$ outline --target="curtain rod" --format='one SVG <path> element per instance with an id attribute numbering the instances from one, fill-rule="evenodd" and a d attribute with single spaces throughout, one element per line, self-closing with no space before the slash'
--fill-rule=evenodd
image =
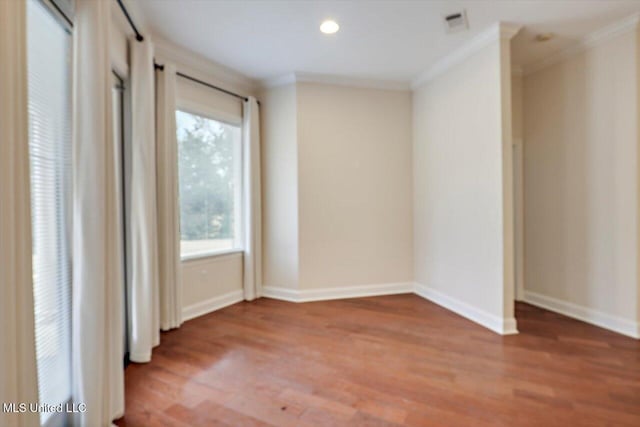
<path id="1" fill-rule="evenodd" d="M 211 84 L 179 72 L 176 72 L 177 75 L 184 78 L 216 90 L 245 101 L 248 101 L 248 97 L 238 94 L 217 86 Z M 154 63 L 154 68 L 163 71 L 164 69 L 164 65 Z"/>
<path id="2" fill-rule="evenodd" d="M 66 21 L 70 28 L 73 28 L 73 22 L 57 3 L 55 0 L 50 0 L 50 2 L 49 2 L 55 9 L 62 18 Z"/>
<path id="3" fill-rule="evenodd" d="M 132 19 L 122 1 L 123 0 L 116 0 L 125 16 L 127 20 L 134 32 L 136 36 L 136 40 L 141 43 L 144 39 L 145 38 L 141 35 Z"/>

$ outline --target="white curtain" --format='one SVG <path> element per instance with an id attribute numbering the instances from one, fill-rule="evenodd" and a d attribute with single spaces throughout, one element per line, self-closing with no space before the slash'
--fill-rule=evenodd
<path id="1" fill-rule="evenodd" d="M 176 124 L 176 70 L 174 65 L 170 63 L 165 63 L 163 72 L 157 71 L 157 99 L 156 116 L 157 138 L 157 195 L 158 227 L 159 267 L 161 326 L 165 330 L 179 327 L 182 322 L 182 290 L 180 268 L 180 244 L 178 192 L 178 170 Z"/>
<path id="2" fill-rule="evenodd" d="M 244 266 L 244 299 L 251 300 L 262 296 L 262 253 L 261 230 L 261 166 L 259 112 L 259 107 L 257 101 L 253 96 L 243 103 L 243 133 L 244 171 L 245 243 Z"/>
<path id="3" fill-rule="evenodd" d="M 31 257 L 31 231 L 27 96 L 26 39 L 26 2 L 0 1 L 0 402 L 38 402 L 34 329 L 33 292 Z M 10 427 L 39 425 L 38 413 L 13 414 L 0 412 L 0 425 Z"/>
<path id="4" fill-rule="evenodd" d="M 131 361 L 142 363 L 150 361 L 153 347 L 160 343 L 160 325 L 159 302 L 157 229 L 155 145 L 153 51 L 151 44 L 147 39 L 140 43 L 133 38 L 130 43 L 131 62 L 130 66 L 131 74 L 132 125 L 129 227 L 129 302 L 130 306 L 129 327 L 129 348 Z"/>
<path id="5" fill-rule="evenodd" d="M 117 180 L 116 161 L 112 128 L 111 67 L 109 51 L 111 12 L 109 0 L 78 0 L 76 4 L 73 45 L 73 187 L 73 294 L 72 339 L 73 400 L 87 404 L 87 412 L 75 415 L 74 425 L 97 427 L 111 425 L 112 420 L 124 413 L 123 359 L 123 294 L 118 236 L 123 232 L 118 228 L 117 193 L 114 187 Z"/>

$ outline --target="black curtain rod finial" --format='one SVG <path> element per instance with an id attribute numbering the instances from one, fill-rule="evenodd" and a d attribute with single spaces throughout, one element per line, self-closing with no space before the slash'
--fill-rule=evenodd
<path id="1" fill-rule="evenodd" d="M 178 76 L 194 82 L 224 93 L 242 100 L 247 102 L 248 98 L 238 94 L 198 79 L 182 73 L 178 71 L 176 74 Z M 164 70 L 164 65 L 158 64 L 154 62 L 154 68 L 160 70 Z"/>
<path id="2" fill-rule="evenodd" d="M 145 38 L 141 35 L 122 1 L 123 0 L 116 0 L 119 5 L 129 24 L 134 32 L 136 36 L 136 40 L 141 43 L 144 39 Z"/>
<path id="3" fill-rule="evenodd" d="M 248 97 L 241 95 L 211 84 L 187 75 L 180 72 L 176 72 L 176 75 L 186 79 L 200 84 L 215 90 L 222 92 L 239 99 L 245 102 L 249 101 Z M 154 61 L 153 65 L 154 69 L 158 70 L 163 71 L 165 67 L 161 64 L 159 64 Z M 257 103 L 260 107 L 260 101 L 257 101 Z"/>

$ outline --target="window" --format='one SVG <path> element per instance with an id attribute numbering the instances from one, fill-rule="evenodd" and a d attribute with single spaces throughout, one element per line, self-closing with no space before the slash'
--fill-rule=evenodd
<path id="1" fill-rule="evenodd" d="M 128 333 L 126 325 L 128 325 L 128 299 L 126 273 L 126 220 L 127 216 L 126 205 L 127 200 L 125 184 L 127 180 L 125 176 L 125 158 L 127 154 L 125 144 L 125 87 L 123 79 L 114 71 L 112 73 L 112 109 L 114 148 L 115 153 L 116 187 L 118 188 L 115 206 L 115 211 L 120 213 L 117 227 L 121 232 L 117 241 L 118 250 L 122 257 L 119 263 L 120 284 L 122 292 L 123 309 L 122 318 L 124 327 L 122 331 L 123 345 L 123 360 L 128 364 Z"/>
<path id="2" fill-rule="evenodd" d="M 71 395 L 71 226 L 71 212 L 70 199 L 72 191 L 71 172 L 71 60 L 72 39 L 67 30 L 40 1 L 32 0 L 27 3 L 29 151 L 30 155 L 34 300 L 36 349 L 40 403 L 55 405 L 67 402 Z M 54 413 L 42 412 L 41 424 L 49 422 Z"/>
<path id="3" fill-rule="evenodd" d="M 241 249 L 241 131 L 240 127 L 182 111 L 176 111 L 178 152 L 181 248 L 182 259 Z"/>

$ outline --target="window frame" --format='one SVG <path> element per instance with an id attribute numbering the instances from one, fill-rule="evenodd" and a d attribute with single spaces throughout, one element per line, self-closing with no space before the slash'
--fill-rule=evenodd
<path id="1" fill-rule="evenodd" d="M 240 130 L 240 138 L 238 150 L 238 158 L 237 163 L 239 167 L 237 174 L 237 179 L 239 183 L 235 191 L 238 202 L 238 211 L 237 215 L 239 222 L 236 226 L 236 231 L 239 233 L 238 240 L 241 246 L 228 249 L 214 250 L 210 250 L 184 255 L 180 248 L 180 261 L 185 262 L 204 259 L 221 257 L 235 254 L 244 253 L 244 235 L 245 231 L 244 222 L 245 203 L 243 195 L 244 193 L 244 172 L 245 164 L 244 159 L 243 126 L 242 119 L 223 112 L 202 103 L 192 101 L 183 99 L 177 99 L 174 117 L 176 112 L 181 112 L 201 117 L 210 120 L 236 127 Z M 180 218 L 181 210 L 178 204 L 178 212 Z M 178 166 L 178 187 L 179 185 L 179 163 Z M 176 137 L 178 129 L 176 124 Z M 176 150 L 178 142 L 176 138 Z"/>
<path id="2" fill-rule="evenodd" d="M 74 11 L 71 2 L 65 0 L 61 1 L 51 0 L 30 0 L 40 4 L 71 38 L 73 35 L 73 27 Z M 48 418 L 43 423 L 42 414 L 39 414 L 39 425 L 42 427 L 61 427 L 68 424 L 71 415 L 63 411 L 49 414 Z M 72 237 L 68 236 L 70 248 L 69 249 L 70 274 L 72 274 L 73 262 L 72 241 Z M 73 67 L 70 61 L 68 78 L 71 85 L 73 85 Z M 65 406 L 72 403 L 72 395 L 67 400 L 60 403 Z M 65 221 L 72 221 L 72 206 L 68 216 Z M 28 18 L 27 19 L 25 30 L 28 36 L 29 29 Z M 72 361 L 69 359 L 70 370 L 73 371 Z M 72 292 L 72 277 L 71 279 L 69 292 Z M 34 309 L 34 325 L 35 327 L 36 314 Z M 70 102 L 73 104 L 73 94 L 71 93 L 71 98 Z M 33 211 L 31 211 L 32 218 L 29 220 L 33 222 Z M 29 144 L 31 144 L 31 135 L 29 135 Z M 39 370 L 38 362 L 35 369 Z M 29 153 L 31 163 L 31 150 Z M 71 113 L 72 115 L 73 105 L 71 107 Z M 73 122 L 73 116 L 69 119 Z M 69 356 L 72 357 L 72 349 Z M 29 186 L 33 185 L 30 181 Z M 68 333 L 72 334 L 71 329 Z M 69 304 L 72 304 L 70 299 Z"/>

